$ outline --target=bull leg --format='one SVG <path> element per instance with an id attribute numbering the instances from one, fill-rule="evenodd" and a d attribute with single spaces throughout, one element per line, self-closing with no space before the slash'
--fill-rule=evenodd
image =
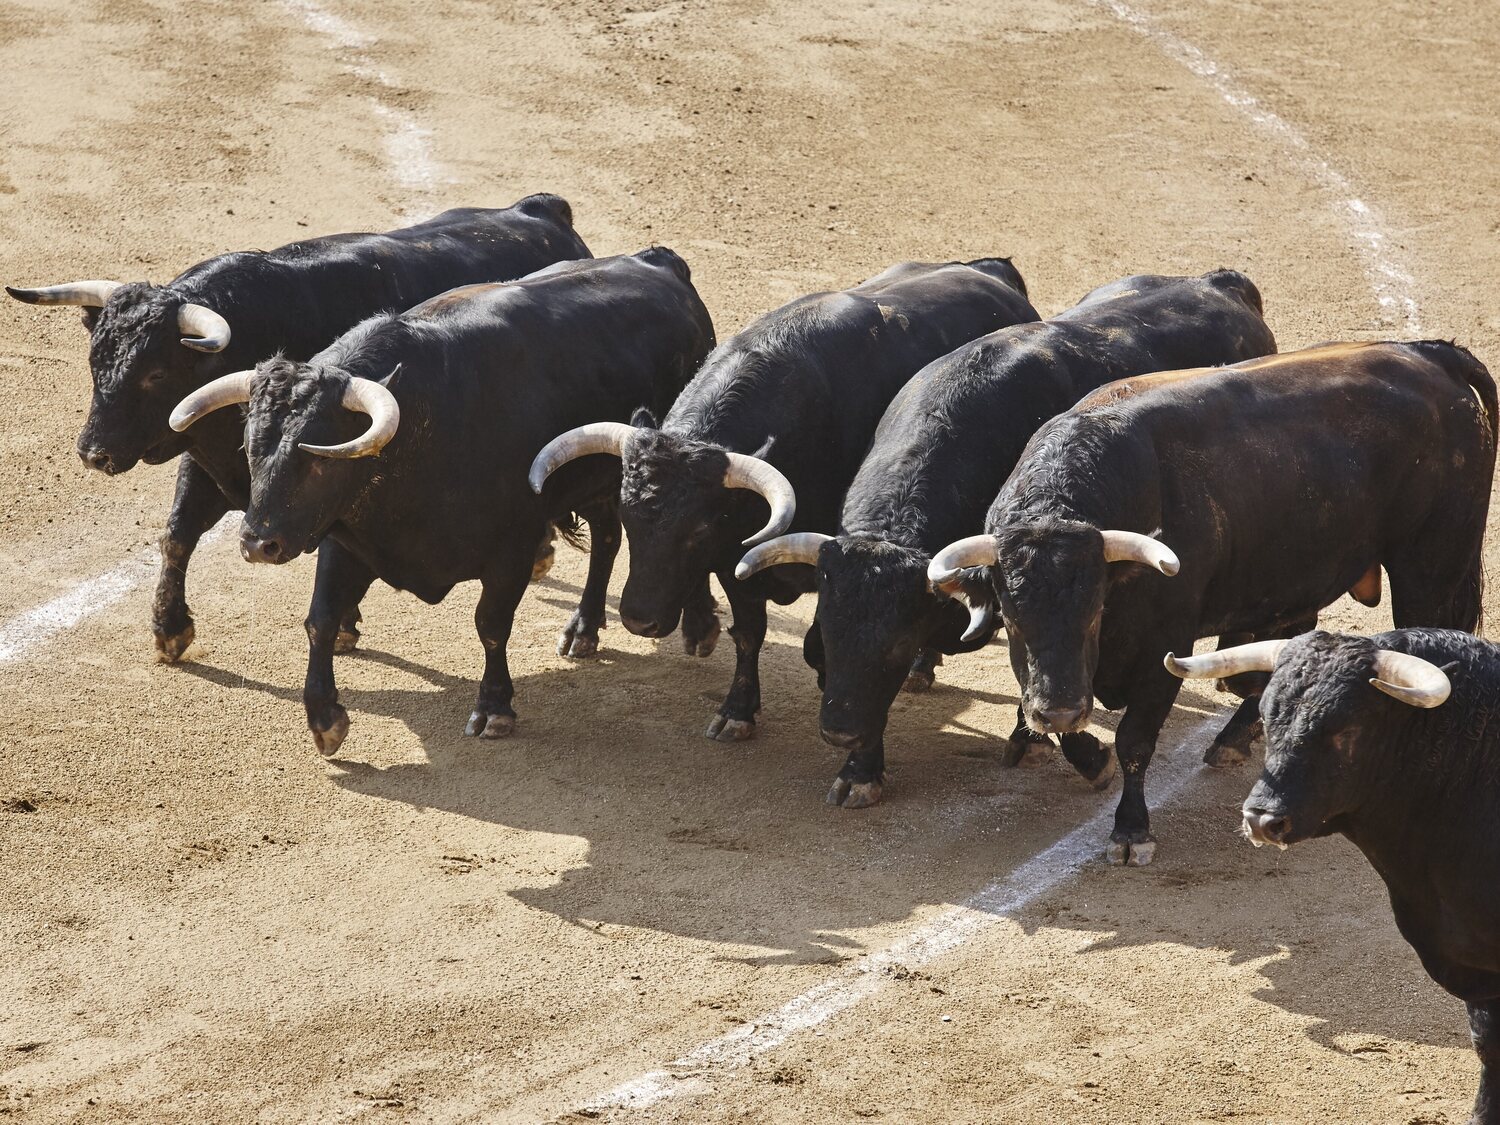
<path id="1" fill-rule="evenodd" d="M 1203 761 L 1211 767 L 1237 766 L 1249 759 L 1253 742 L 1264 734 L 1259 714 L 1259 699 L 1269 681 L 1269 674 L 1251 672 L 1230 677 L 1219 684 L 1220 688 L 1239 696 L 1243 701 L 1215 738 L 1205 753 Z M 1284 628 L 1254 633 L 1229 634 L 1219 638 L 1218 649 L 1224 649 L 1255 641 L 1290 638 L 1315 629 L 1318 618 L 1314 615 Z"/>
<path id="2" fill-rule="evenodd" d="M 721 742 L 743 741 L 753 737 L 761 705 L 758 660 L 767 630 L 766 599 L 743 593 L 742 584 L 723 574 L 719 579 L 729 598 L 734 621 L 729 631 L 736 648 L 736 669 L 731 687 L 719 711 L 711 720 L 705 732 L 706 736 Z"/>
<path id="3" fill-rule="evenodd" d="M 709 576 L 705 573 L 700 584 L 689 597 L 684 606 L 681 625 L 684 650 L 688 655 L 707 657 L 714 651 L 721 632 L 721 627 L 716 602 L 709 587 Z"/>
<path id="4" fill-rule="evenodd" d="M 879 803 L 882 797 L 884 777 L 884 748 L 882 735 L 869 747 L 852 750 L 826 797 L 826 803 L 848 809 L 867 808 Z"/>
<path id="5" fill-rule="evenodd" d="M 1060 735 L 1063 756 L 1096 791 L 1101 791 L 1108 787 L 1117 772 L 1115 755 L 1093 735 L 1085 732 Z"/>
<path id="6" fill-rule="evenodd" d="M 803 649 L 804 662 L 816 672 L 818 686 L 821 692 L 826 686 L 826 658 L 820 626 L 815 619 L 804 636 Z"/>
<path id="7" fill-rule="evenodd" d="M 474 709 L 465 727 L 465 734 L 486 739 L 497 739 L 510 735 L 515 728 L 516 716 L 511 704 L 515 689 L 509 671 L 506 650 L 516 611 L 530 579 L 532 552 L 520 551 L 499 557 L 482 579 L 482 593 L 475 611 L 475 626 L 485 651 L 485 667 Z M 591 558 L 589 580 L 594 580 L 595 561 Z M 616 523 L 614 551 L 618 549 L 619 530 Z"/>
<path id="8" fill-rule="evenodd" d="M 924 648 L 919 653 L 910 668 L 902 690 L 911 693 L 918 693 L 930 690 L 935 682 L 935 668 L 943 664 L 943 655 L 935 649 Z"/>
<path id="9" fill-rule="evenodd" d="M 337 753 L 349 730 L 348 711 L 339 703 L 333 668 L 333 658 L 342 624 L 357 608 L 376 576 L 365 564 L 330 539 L 323 542 L 318 549 L 313 597 L 305 625 L 309 641 L 309 656 L 304 689 L 304 703 L 309 728 L 318 751 L 329 758 Z"/>
<path id="10" fill-rule="evenodd" d="M 1161 730 L 1172 708 L 1182 682 L 1153 660 L 1151 666 L 1138 676 L 1129 696 L 1129 701 L 1116 732 L 1115 751 L 1123 778 L 1122 793 L 1116 812 L 1114 827 L 1106 853 L 1109 862 L 1116 865 L 1146 866 L 1154 859 L 1156 842 L 1150 831 L 1149 814 L 1144 794 L 1144 779 Z"/>
<path id="11" fill-rule="evenodd" d="M 1250 757 L 1253 742 L 1262 732 L 1259 710 L 1260 690 L 1243 699 L 1229 720 L 1216 736 L 1202 758 L 1206 764 L 1213 767 L 1224 767 L 1242 764 Z"/>
<path id="12" fill-rule="evenodd" d="M 1017 725 L 1002 747 L 1000 763 L 1004 768 L 1013 768 L 1022 764 L 1034 765 L 1046 760 L 1053 745 L 1049 737 L 1031 729 L 1026 722 L 1022 708 L 1017 706 Z"/>
<path id="13" fill-rule="evenodd" d="M 179 460 L 174 498 L 165 533 L 160 540 L 161 568 L 153 605 L 152 626 L 157 659 L 168 663 L 177 661 L 193 641 L 196 629 L 185 596 L 186 572 L 191 556 L 203 534 L 230 510 L 231 503 L 211 477 L 191 456 L 184 455 Z"/>
<path id="14" fill-rule="evenodd" d="M 1470 1125 L 1500 1125 L 1500 998 L 1467 1005 L 1472 1041 L 1481 1065 L 1481 1077 Z"/>
<path id="15" fill-rule="evenodd" d="M 605 603 L 608 583 L 621 542 L 621 526 L 616 505 L 611 502 L 581 513 L 589 524 L 590 559 L 588 573 L 578 608 L 565 627 L 557 643 L 557 654 L 574 658 L 587 658 L 597 654 L 599 643 L 598 631 L 605 627 Z"/>

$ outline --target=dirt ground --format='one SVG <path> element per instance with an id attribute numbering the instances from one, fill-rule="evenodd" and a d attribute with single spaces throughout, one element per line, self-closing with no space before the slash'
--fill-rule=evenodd
<path id="1" fill-rule="evenodd" d="M 200 553 L 189 582 L 200 642 L 180 667 L 152 663 L 143 554 L 162 528 L 173 473 L 144 467 L 116 480 L 86 474 L 71 450 L 89 400 L 85 341 L 74 312 L 0 304 L 0 626 L 110 571 L 130 590 L 0 666 L 0 1113 L 26 1121 L 546 1120 L 1133 1122 L 1461 1122 L 1478 1078 L 1460 1005 L 1431 983 L 1395 931 L 1377 878 L 1342 840 L 1254 852 L 1235 833 L 1254 768 L 1196 773 L 1155 814 L 1158 861 L 1140 872 L 1091 863 L 917 968 L 888 971 L 862 1001 L 738 1065 L 679 1068 L 669 1097 L 646 1109 L 600 1104 L 600 1095 L 772 1010 L 912 935 L 1110 805 L 1059 765 L 1003 772 L 996 759 L 1016 692 L 1000 647 L 948 663 L 931 695 L 902 697 L 892 721 L 887 803 L 851 813 L 821 803 L 840 758 L 816 738 L 817 689 L 799 654 L 811 600 L 773 614 L 760 737 L 728 748 L 700 735 L 730 676 L 730 645 L 702 661 L 610 626 L 600 661 L 570 665 L 551 649 L 581 585 L 583 557 L 569 551 L 525 603 L 511 647 L 521 725 L 513 741 L 481 745 L 460 735 L 481 663 L 467 587 L 435 609 L 377 586 L 365 604 L 365 650 L 338 665 L 354 728 L 337 763 L 314 754 L 299 704 L 312 567 L 248 568 L 225 535 Z M 1140 0 L 1155 27 L 1199 48 L 1310 142 L 1302 152 L 1110 7 L 1085 0 L 631 1 L 190 4 L 182 0 L 13 0 L 0 10 L 0 232 L 8 283 L 169 276 L 209 254 L 552 190 L 573 201 L 580 231 L 600 255 L 664 242 L 687 256 L 722 337 L 798 292 L 850 284 L 897 260 L 1013 255 L 1044 313 L 1123 273 L 1239 267 L 1258 281 L 1282 347 L 1405 331 L 1371 293 L 1368 250 L 1317 170 L 1325 160 L 1380 217 L 1384 253 L 1410 272 L 1422 330 L 1500 358 L 1499 9 L 1484 0 L 1369 5 L 1348 0 Z M 1191 688 L 1162 741 L 1191 761 L 1218 697 Z M 1387 619 L 1345 600 L 1326 620 L 1365 631 Z"/>

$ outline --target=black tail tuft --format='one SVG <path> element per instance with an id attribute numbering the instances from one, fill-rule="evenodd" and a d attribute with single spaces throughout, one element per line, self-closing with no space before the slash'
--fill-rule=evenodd
<path id="1" fill-rule="evenodd" d="M 557 519 L 553 525 L 558 535 L 570 546 L 576 550 L 587 552 L 589 548 L 589 540 L 584 521 L 575 513 L 568 513 L 567 516 Z"/>

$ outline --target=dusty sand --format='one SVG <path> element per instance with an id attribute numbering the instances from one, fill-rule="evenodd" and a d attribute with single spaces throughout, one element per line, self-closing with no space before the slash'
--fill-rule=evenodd
<path id="1" fill-rule="evenodd" d="M 511 647 L 521 725 L 513 741 L 481 745 L 460 736 L 480 662 L 469 588 L 435 609 L 378 587 L 366 602 L 365 651 L 338 666 L 354 728 L 336 764 L 313 753 L 299 706 L 311 564 L 250 569 L 225 538 L 200 552 L 189 586 L 201 641 L 181 667 L 152 664 L 146 585 L 0 667 L 0 1112 L 31 1121 L 566 1120 L 598 1094 L 827 981 L 864 952 L 884 949 L 1069 832 L 1101 805 L 1061 764 L 1008 773 L 995 760 L 1016 690 L 998 646 L 940 669 L 937 691 L 897 703 L 886 804 L 853 814 L 820 803 L 840 758 L 816 739 L 816 687 L 799 656 L 810 600 L 773 614 L 760 737 L 728 748 L 701 738 L 732 661 L 727 643 L 706 662 L 628 635 L 612 617 L 601 661 L 571 666 L 551 651 L 584 572 L 571 551 L 526 601 Z M 187 4 L 177 0 L 19 1 L 0 11 L 0 228 L 8 283 L 170 275 L 209 254 L 553 189 L 573 200 L 581 233 L 601 255 L 662 241 L 686 255 L 722 336 L 798 292 L 852 283 L 899 259 L 1014 255 L 1044 313 L 1125 272 L 1244 268 L 1259 284 L 1283 347 L 1398 331 L 1373 297 L 1360 245 L 1312 162 L 1326 160 L 1382 218 L 1386 253 L 1410 271 L 1423 329 L 1498 358 L 1500 15 L 1492 4 L 1141 0 L 1159 26 L 1200 47 L 1312 144 L 1302 158 L 1147 38 L 1088 0 L 654 3 Z M 1119 872 L 1096 863 L 917 971 L 892 973 L 871 999 L 736 1069 L 705 1068 L 652 1110 L 596 1110 L 618 1121 L 1462 1122 L 1478 1078 L 1460 1006 L 1430 982 L 1393 928 L 1378 880 L 1342 841 L 1257 853 L 1235 835 L 1250 768 L 1197 775 L 1153 820 L 1162 845 L 1151 869 Z M 85 474 L 71 448 L 87 405 L 86 347 L 75 312 L 0 304 L 0 625 L 148 548 L 163 524 L 173 473 L 144 467 L 113 481 Z M 1220 700 L 1189 689 L 1162 743 L 1176 746 Z M 1327 621 L 1372 630 L 1387 618 L 1343 601 Z"/>

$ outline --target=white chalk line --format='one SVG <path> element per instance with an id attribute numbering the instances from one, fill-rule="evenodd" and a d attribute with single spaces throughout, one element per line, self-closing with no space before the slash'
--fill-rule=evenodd
<path id="1" fill-rule="evenodd" d="M 72 629 L 85 619 L 119 602 L 159 570 L 160 552 L 154 548 L 136 553 L 107 571 L 83 581 L 59 597 L 0 622 L 0 664 L 12 662 L 59 633 Z M 410 111 L 377 98 L 368 99 L 372 111 L 382 124 L 389 173 L 416 206 L 404 209 L 403 216 L 414 220 L 428 216 L 440 185 L 446 181 L 441 166 L 432 155 L 431 132 Z M 395 76 L 377 66 L 368 51 L 379 41 L 313 0 L 282 0 L 283 6 L 348 56 L 347 70 L 387 89 L 401 85 Z M 228 516 L 200 540 L 200 547 L 209 545 L 222 534 L 231 521 Z"/>
<path id="2" fill-rule="evenodd" d="M 423 126 L 413 112 L 378 97 L 367 98 L 371 111 L 381 123 L 388 170 L 394 179 L 414 200 L 402 210 L 403 217 L 415 220 L 431 217 L 439 185 L 448 181 L 432 149 L 433 130 Z M 344 56 L 348 73 L 387 89 L 398 89 L 402 84 L 396 75 L 377 64 L 370 51 L 378 42 L 378 38 L 363 31 L 313 0 L 282 0 L 283 6 L 296 15 L 313 31 L 329 40 Z"/>
<path id="3" fill-rule="evenodd" d="M 1349 178 L 1320 156 L 1310 141 L 1297 127 L 1270 109 L 1230 77 L 1223 67 L 1198 47 L 1159 26 L 1148 14 L 1119 0 L 1087 0 L 1093 6 L 1104 9 L 1205 82 L 1227 103 L 1280 143 L 1301 171 L 1331 196 L 1333 207 L 1350 231 L 1369 284 L 1380 308 L 1382 322 L 1416 337 L 1422 331 L 1413 275 L 1396 258 L 1378 212 L 1361 198 Z"/>
<path id="4" fill-rule="evenodd" d="M 1101 855 L 1103 843 L 1113 826 L 1115 798 L 1104 799 L 1096 813 L 1057 841 L 957 905 L 952 906 L 881 951 L 861 957 L 832 978 L 723 1035 L 706 1042 L 659 1068 L 646 1072 L 586 1101 L 580 1108 L 585 1113 L 601 1113 L 610 1109 L 645 1109 L 673 1096 L 706 1091 L 708 1079 L 743 1067 L 785 1043 L 792 1035 L 818 1027 L 875 994 L 890 979 L 892 970 L 918 968 L 954 950 L 1073 878 L 1080 870 Z M 1156 756 L 1161 766 L 1151 774 L 1153 803 L 1158 809 L 1174 799 L 1190 778 L 1205 769 L 1192 751 L 1202 737 L 1222 724 L 1226 713 L 1217 713 L 1197 723 L 1174 752 Z"/>
<path id="5" fill-rule="evenodd" d="M 0 664 L 14 661 L 57 634 L 74 628 L 85 619 L 114 605 L 159 571 L 162 556 L 156 547 L 135 553 L 114 567 L 77 585 L 60 596 L 0 623 Z M 238 516 L 231 512 L 201 537 L 198 546 L 207 547 L 218 539 Z"/>

